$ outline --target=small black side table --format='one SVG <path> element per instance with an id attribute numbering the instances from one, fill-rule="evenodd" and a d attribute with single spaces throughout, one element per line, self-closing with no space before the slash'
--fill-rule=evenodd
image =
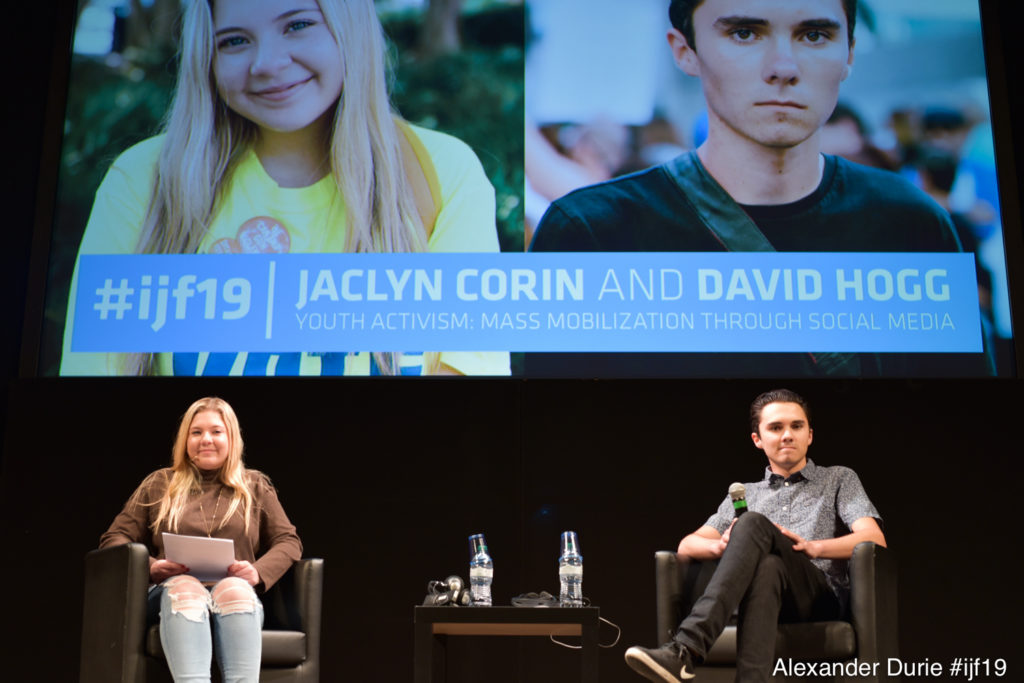
<path id="1" fill-rule="evenodd" d="M 447 637 L 451 635 L 475 636 L 482 635 L 513 636 L 582 636 L 581 679 L 584 683 L 596 683 L 598 679 L 598 643 L 599 607 L 560 608 L 526 608 L 506 606 L 486 607 L 439 607 L 415 606 L 414 611 L 415 641 L 415 683 L 428 683 L 445 680 L 445 653 Z"/>

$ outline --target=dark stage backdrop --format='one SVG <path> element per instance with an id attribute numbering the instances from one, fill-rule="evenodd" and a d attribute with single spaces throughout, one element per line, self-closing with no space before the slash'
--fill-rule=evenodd
<path id="1" fill-rule="evenodd" d="M 757 477 L 764 460 L 750 444 L 745 412 L 750 399 L 773 382 L 726 381 L 592 381 L 128 380 L 47 380 L 16 378 L 42 142 L 50 56 L 45 54 L 58 0 L 34 4 L 32 29 L 10 32 L 6 53 L 19 57 L 6 76 L 4 206 L 4 240 L 0 255 L 4 429 L 0 481 L 0 581 L 7 624 L 0 645 L 4 681 L 76 681 L 81 627 L 82 559 L 143 475 L 167 462 L 178 415 L 198 396 L 217 393 L 236 405 L 249 446 L 249 463 L 271 474 L 306 544 L 306 553 L 327 558 L 323 680 L 367 682 L 412 680 L 412 607 L 422 599 L 427 580 L 467 571 L 467 534 L 486 532 L 496 563 L 495 599 L 504 603 L 522 590 L 555 590 L 558 532 L 578 530 L 585 559 L 585 591 L 623 631 L 621 644 L 601 654 L 602 681 L 635 681 L 622 662 L 623 649 L 633 643 L 654 644 L 653 554 L 703 522 L 733 480 Z M 1024 385 L 1021 381 L 777 382 L 805 393 L 815 406 L 813 456 L 819 464 L 843 463 L 857 469 L 882 513 L 900 565 L 900 634 L 904 659 L 948 662 L 954 657 L 1007 657 L 1011 666 L 1006 680 L 1018 680 L 1024 663 L 1017 646 L 1022 590 L 1013 551 L 1019 540 L 1015 494 L 1022 472 L 1020 438 Z M 577 656 L 542 639 L 452 641 L 450 682 L 576 680 Z M 1006 121 L 1022 121 L 1024 90 L 1014 89 Z M 1020 49 L 1013 43 L 1005 49 L 1010 73 L 1019 73 Z M 1001 25 L 1012 26 L 1014 2 L 1000 6 Z M 1011 262 L 1012 277 L 1024 264 Z"/>
<path id="2" fill-rule="evenodd" d="M 193 398 L 214 392 L 232 402 L 241 418 L 250 465 L 269 472 L 304 540 L 307 555 L 326 558 L 323 681 L 409 681 L 412 675 L 412 608 L 423 596 L 427 580 L 467 571 L 469 533 L 486 532 L 496 565 L 495 598 L 501 604 L 522 591 L 557 590 L 558 533 L 569 528 L 579 532 L 585 561 L 585 593 L 624 631 L 621 642 L 601 655 L 602 681 L 636 681 L 621 659 L 628 644 L 654 644 L 653 552 L 673 546 L 712 512 L 732 480 L 758 478 L 765 461 L 749 440 L 745 405 L 768 383 L 748 382 L 271 381 L 163 381 L 17 380 L 11 390 L 0 501 L 5 549 L 2 570 L 5 612 L 17 615 L 18 628 L 4 636 L 4 661 L 14 680 L 74 681 L 77 673 L 83 558 L 143 475 L 167 462 L 178 416 Z M 944 661 L 956 656 L 1007 657 L 1013 677 L 1023 664 L 1015 645 L 1022 590 L 1007 548 L 1017 542 L 1012 483 L 1020 476 L 1019 407 L 1024 399 L 1019 382 L 794 382 L 815 407 L 813 456 L 818 463 L 854 466 L 885 518 L 889 539 L 900 561 L 900 639 L 905 660 Z M 452 683 L 576 680 L 578 656 L 543 639 L 452 639 Z"/>

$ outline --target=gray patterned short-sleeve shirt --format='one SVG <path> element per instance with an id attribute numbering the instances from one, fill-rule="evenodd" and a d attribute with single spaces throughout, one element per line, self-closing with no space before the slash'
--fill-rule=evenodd
<path id="1" fill-rule="evenodd" d="M 852 469 L 841 466 L 818 467 L 808 458 L 806 466 L 788 478 L 774 473 L 767 466 L 765 478 L 760 481 L 745 484 L 748 510 L 755 511 L 806 539 L 815 540 L 834 538 L 850 533 L 852 523 L 860 518 L 869 517 L 881 520 L 879 513 L 868 497 L 857 475 Z M 830 586 L 842 598 L 848 590 L 849 582 L 848 569 L 849 561 L 815 558 L 810 561 L 825 573 Z M 730 497 L 726 496 L 716 513 L 709 518 L 706 524 L 724 534 L 735 515 Z"/>

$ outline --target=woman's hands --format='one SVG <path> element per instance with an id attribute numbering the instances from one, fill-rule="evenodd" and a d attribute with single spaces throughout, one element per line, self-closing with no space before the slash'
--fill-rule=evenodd
<path id="1" fill-rule="evenodd" d="M 155 584 L 159 584 L 171 577 L 189 572 L 189 568 L 184 565 L 164 559 L 151 562 L 149 570 L 151 581 Z M 227 575 L 241 578 L 254 587 L 261 579 L 253 564 L 247 561 L 237 561 L 228 566 Z"/>
<path id="2" fill-rule="evenodd" d="M 238 577 L 247 581 L 252 586 L 259 584 L 260 578 L 258 572 L 250 562 L 246 561 L 237 561 L 228 567 L 228 575 Z"/>
<path id="3" fill-rule="evenodd" d="M 155 584 L 159 584 L 171 577 L 186 573 L 189 569 L 184 565 L 164 559 L 160 559 L 150 563 L 149 572 L 151 581 Z"/>

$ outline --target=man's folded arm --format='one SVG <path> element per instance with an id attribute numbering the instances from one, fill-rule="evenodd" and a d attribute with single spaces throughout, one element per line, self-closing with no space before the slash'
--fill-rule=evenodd
<path id="1" fill-rule="evenodd" d="M 871 517 L 863 517 L 854 521 L 851 527 L 851 533 L 831 539 L 807 540 L 784 528 L 780 527 L 784 534 L 794 541 L 793 550 L 806 553 L 809 557 L 829 559 L 848 559 L 852 557 L 854 548 L 860 543 L 867 541 L 873 542 L 882 547 L 886 547 L 885 537 L 878 524 L 877 520 Z"/>
<path id="2" fill-rule="evenodd" d="M 728 534 L 731 528 L 727 529 L 725 535 L 721 534 L 715 527 L 704 525 L 694 532 L 686 536 L 680 541 L 677 551 L 678 557 L 699 560 L 711 560 L 720 558 L 728 542 Z"/>

